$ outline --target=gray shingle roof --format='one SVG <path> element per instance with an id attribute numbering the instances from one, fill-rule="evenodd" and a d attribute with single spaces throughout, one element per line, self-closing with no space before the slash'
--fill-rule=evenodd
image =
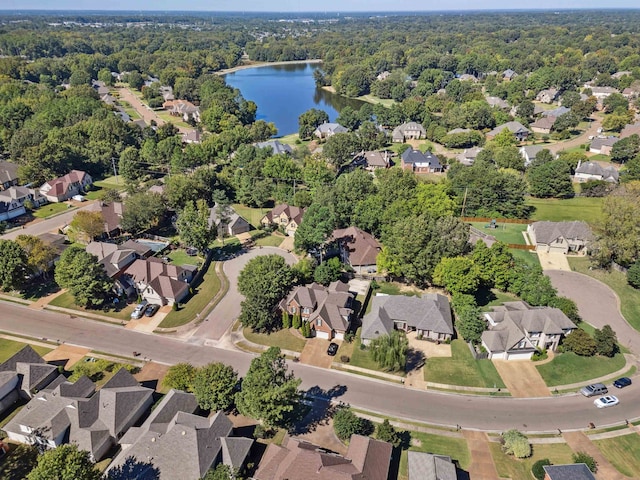
<path id="1" fill-rule="evenodd" d="M 436 455 L 422 452 L 408 451 L 408 468 L 409 480 L 457 480 L 456 467 L 452 462 L 450 457 L 442 455 Z"/>
<path id="2" fill-rule="evenodd" d="M 602 167 L 599 163 L 595 162 L 581 162 L 578 166 L 575 171 L 576 174 L 583 174 L 596 176 L 600 176 L 603 180 L 608 181 L 617 182 L 619 178 L 619 173 L 617 169 L 612 166 Z"/>
<path id="3" fill-rule="evenodd" d="M 520 123 L 516 121 L 511 121 L 496 127 L 486 135 L 490 135 L 494 136 L 497 135 L 501 132 L 506 128 L 515 134 L 530 133 L 530 131 Z"/>
<path id="4" fill-rule="evenodd" d="M 611 136 L 611 137 L 600 138 L 596 138 L 592 140 L 590 145 L 590 149 L 599 150 L 604 146 L 612 146 L 620 140 L 620 138 Z"/>
<path id="5" fill-rule="evenodd" d="M 572 239 L 586 241 L 592 240 L 593 236 L 592 231 L 587 223 L 579 221 L 558 222 L 542 221 L 532 223 L 530 226 L 535 235 L 536 243 L 541 244 L 550 244 L 558 238 L 562 237 L 566 239 Z"/>
<path id="6" fill-rule="evenodd" d="M 595 480 L 595 477 L 586 464 L 582 463 L 581 464 L 559 465 L 553 465 L 543 466 L 543 468 L 550 480 Z"/>
<path id="7" fill-rule="evenodd" d="M 284 153 L 288 154 L 292 154 L 293 150 L 291 146 L 287 144 L 284 144 L 277 140 L 267 140 L 269 141 L 256 143 L 255 146 L 258 148 L 271 148 L 274 155 L 276 154 L 280 154 Z"/>

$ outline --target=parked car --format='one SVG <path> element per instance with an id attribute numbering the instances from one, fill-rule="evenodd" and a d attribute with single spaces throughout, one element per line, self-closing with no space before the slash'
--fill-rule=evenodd
<path id="1" fill-rule="evenodd" d="M 149 304 L 144 311 L 144 315 L 148 317 L 151 317 L 159 310 L 160 306 L 156 304 Z"/>
<path id="2" fill-rule="evenodd" d="M 608 393 L 608 390 L 604 384 L 600 383 L 588 385 L 580 389 L 580 393 L 587 397 L 599 395 L 604 395 Z"/>
<path id="3" fill-rule="evenodd" d="M 330 356 L 335 356 L 337 352 L 339 347 L 337 343 L 331 342 L 327 350 L 327 354 Z"/>
<path id="4" fill-rule="evenodd" d="M 630 378 L 626 377 L 621 377 L 613 382 L 613 385 L 617 388 L 623 388 L 632 384 L 632 382 Z"/>
<path id="5" fill-rule="evenodd" d="M 140 319 L 143 315 L 148 304 L 148 300 L 144 300 L 139 304 L 137 305 L 131 314 L 131 318 L 134 319 Z"/>
<path id="6" fill-rule="evenodd" d="M 617 405 L 619 404 L 619 399 L 615 396 L 605 396 L 594 400 L 595 407 L 600 408 L 604 408 Z"/>

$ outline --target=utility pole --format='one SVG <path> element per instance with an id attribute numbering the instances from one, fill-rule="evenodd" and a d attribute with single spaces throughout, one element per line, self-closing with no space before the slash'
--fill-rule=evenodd
<path id="1" fill-rule="evenodd" d="M 464 214 L 466 203 L 468 187 L 465 187 L 465 190 L 463 200 L 461 215 L 462 218 L 464 218 Z"/>
<path id="2" fill-rule="evenodd" d="M 116 184 L 119 184 L 118 180 L 118 176 L 115 162 L 115 158 L 113 156 L 111 159 L 114 173 Z"/>

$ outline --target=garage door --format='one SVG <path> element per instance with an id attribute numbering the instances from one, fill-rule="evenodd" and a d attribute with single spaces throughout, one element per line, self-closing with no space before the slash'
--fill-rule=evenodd
<path id="1" fill-rule="evenodd" d="M 508 356 L 508 360 L 527 360 L 531 359 L 532 353 L 528 352 L 526 353 L 519 353 L 509 354 Z"/>
<path id="2" fill-rule="evenodd" d="M 316 337 L 319 338 L 325 339 L 329 339 L 329 333 L 320 331 L 316 331 Z"/>

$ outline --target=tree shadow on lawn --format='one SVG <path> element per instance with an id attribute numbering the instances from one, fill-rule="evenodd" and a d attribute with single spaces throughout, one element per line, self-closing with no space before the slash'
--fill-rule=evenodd
<path id="1" fill-rule="evenodd" d="M 421 368 L 425 365 L 426 358 L 423 351 L 412 348 L 410 348 L 407 353 L 405 370 L 407 373 Z"/>
<path id="2" fill-rule="evenodd" d="M 336 406 L 332 404 L 332 400 L 343 395 L 346 391 L 347 387 L 343 385 L 337 385 L 326 391 L 317 385 L 304 392 L 304 398 L 298 405 L 293 413 L 292 418 L 290 432 L 297 435 L 313 432 L 320 425 L 326 425 L 335 412 Z"/>
<path id="3" fill-rule="evenodd" d="M 495 294 L 491 289 L 486 287 L 482 287 L 476 292 L 475 297 L 478 306 L 483 307 L 487 305 L 491 302 L 496 300 L 497 298 Z"/>

